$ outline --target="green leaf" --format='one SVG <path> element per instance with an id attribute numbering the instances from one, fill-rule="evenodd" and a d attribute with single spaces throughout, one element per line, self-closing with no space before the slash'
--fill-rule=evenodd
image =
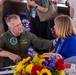
<path id="1" fill-rule="evenodd" d="M 59 71 L 57 70 L 56 70 L 52 72 L 52 75 L 60 75 Z"/>
<path id="2" fill-rule="evenodd" d="M 19 72 L 15 72 L 14 75 L 21 75 L 21 73 Z"/>
<path id="3" fill-rule="evenodd" d="M 14 71 L 16 70 L 16 68 L 12 66 L 9 67 Z"/>

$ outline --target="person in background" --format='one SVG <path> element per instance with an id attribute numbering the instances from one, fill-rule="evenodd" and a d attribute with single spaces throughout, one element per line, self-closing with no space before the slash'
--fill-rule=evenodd
<path id="1" fill-rule="evenodd" d="M 4 27 L 3 20 L 2 22 L 3 14 L 3 3 L 6 1 L 4 0 L 0 0 L 0 37 L 2 33 L 3 34 L 5 30 Z"/>
<path id="2" fill-rule="evenodd" d="M 23 30 L 23 29 L 21 21 L 19 16 L 15 14 L 10 15 L 8 18 L 7 16 L 6 22 L 8 26 L 9 30 L 2 35 L 1 34 L 0 41 L 0 56 L 4 57 L 5 59 L 5 64 L 6 66 L 13 65 L 14 65 L 23 58 L 26 58 L 28 55 L 28 48 L 31 46 L 35 47 L 39 49 L 44 50 L 42 49 L 49 50 L 53 46 L 55 41 L 53 40 L 49 41 L 51 40 L 37 39 L 39 38 L 30 32 L 26 31 Z"/>
<path id="3" fill-rule="evenodd" d="M 49 3 L 48 0 L 27 0 L 27 9 L 30 10 L 31 20 L 32 28 L 32 32 L 37 36 L 42 38 L 47 39 L 47 31 L 48 21 L 46 21 L 40 22 L 40 20 L 37 13 L 37 10 L 40 10 L 42 12 L 47 12 L 48 10 Z"/>
<path id="4" fill-rule="evenodd" d="M 56 17 L 54 21 L 55 25 L 54 27 L 55 33 L 58 38 L 58 41 L 56 43 L 54 52 L 59 54 L 62 55 L 63 58 L 65 59 L 70 58 L 75 56 L 76 59 L 76 32 L 71 18 L 67 15 L 60 15 Z M 75 63 L 76 61 L 76 60 L 70 61 L 69 59 L 69 62 L 71 62 Z"/>
<path id="5" fill-rule="evenodd" d="M 76 27 L 76 0 L 68 0 L 70 8 L 70 12 L 69 12 L 74 24 L 75 29 Z"/>

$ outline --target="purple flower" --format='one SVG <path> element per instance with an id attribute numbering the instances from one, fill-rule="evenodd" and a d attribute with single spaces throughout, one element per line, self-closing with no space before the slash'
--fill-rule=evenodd
<path id="1" fill-rule="evenodd" d="M 51 69 L 49 70 L 53 71 L 55 66 L 56 60 L 56 56 L 54 55 L 52 56 L 50 56 L 48 60 L 45 61 L 43 65 L 47 67 L 49 68 L 47 69 Z"/>
<path id="2" fill-rule="evenodd" d="M 56 60 L 56 56 L 54 55 L 55 56 L 50 56 L 48 60 L 50 61 L 48 67 L 51 71 L 53 71 L 55 66 Z"/>
<path id="3" fill-rule="evenodd" d="M 33 48 L 30 47 L 28 50 L 28 55 L 32 57 L 34 57 L 36 53 L 33 49 Z"/>
<path id="4" fill-rule="evenodd" d="M 46 60 L 43 65 L 48 66 L 49 63 L 48 60 Z"/>

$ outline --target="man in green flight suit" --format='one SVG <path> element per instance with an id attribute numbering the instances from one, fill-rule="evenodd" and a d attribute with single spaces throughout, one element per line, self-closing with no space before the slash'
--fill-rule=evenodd
<path id="1" fill-rule="evenodd" d="M 6 22 L 8 26 L 8 31 L 6 32 L 2 35 L 1 34 L 0 41 L 0 56 L 5 58 L 5 64 L 6 66 L 15 65 L 16 63 L 17 62 L 21 60 L 23 58 L 27 57 L 28 55 L 28 49 L 31 45 L 35 47 L 36 48 L 43 50 L 47 49 L 48 51 L 53 45 L 54 41 L 52 39 L 51 41 L 49 40 L 40 39 L 36 36 L 30 32 L 26 31 L 23 30 L 23 27 L 19 16 L 15 14 L 12 15 L 11 14 L 8 18 L 7 16 Z"/>

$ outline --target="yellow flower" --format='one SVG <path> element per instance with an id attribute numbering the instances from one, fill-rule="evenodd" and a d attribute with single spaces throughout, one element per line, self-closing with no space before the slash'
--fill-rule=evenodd
<path id="1" fill-rule="evenodd" d="M 38 57 L 38 53 L 36 53 L 34 57 Z"/>
<path id="2" fill-rule="evenodd" d="M 60 70 L 62 71 L 59 71 L 60 75 L 65 75 L 65 74 L 64 70 Z"/>
<path id="3" fill-rule="evenodd" d="M 36 53 L 32 61 L 35 65 L 38 65 L 40 60 L 40 57 L 39 59 L 38 53 Z"/>
<path id="4" fill-rule="evenodd" d="M 46 60 L 44 59 L 40 59 L 39 64 L 41 66 L 42 66 L 44 61 Z"/>
<path id="5" fill-rule="evenodd" d="M 50 72 L 51 71 L 45 68 L 41 70 L 40 75 L 52 75 L 52 73 Z"/>
<path id="6" fill-rule="evenodd" d="M 32 67 L 35 65 L 32 64 L 30 64 L 26 66 L 25 71 L 30 74 L 31 74 Z"/>
<path id="7" fill-rule="evenodd" d="M 37 75 L 40 75 L 40 73 L 37 69 L 36 73 L 37 71 Z"/>
<path id="8" fill-rule="evenodd" d="M 23 64 L 30 60 L 32 58 L 30 56 L 26 58 L 21 61 L 22 65 Z"/>
<path id="9" fill-rule="evenodd" d="M 16 72 L 17 71 L 21 72 L 22 71 L 24 67 L 21 62 L 19 62 L 16 68 Z"/>

